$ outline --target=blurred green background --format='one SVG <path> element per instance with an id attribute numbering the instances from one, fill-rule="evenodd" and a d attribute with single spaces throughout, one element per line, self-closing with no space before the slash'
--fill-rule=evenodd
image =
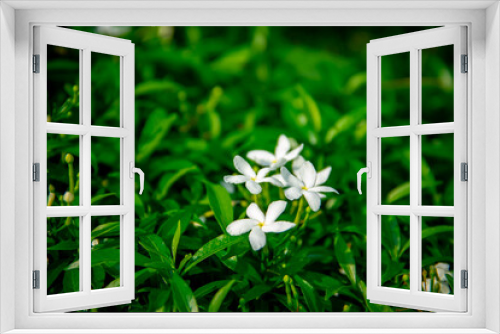
<path id="1" fill-rule="evenodd" d="M 136 197 L 136 298 L 131 304 L 91 310 L 95 312 L 170 312 L 175 311 L 268 312 L 308 311 L 347 312 L 413 311 L 372 304 L 366 300 L 366 198 L 356 192 L 356 172 L 366 164 L 366 45 L 371 40 L 425 29 L 418 27 L 70 27 L 79 30 L 129 39 L 135 44 L 136 165 L 146 173 L 145 194 Z M 221 194 L 220 180 L 233 172 L 232 158 L 253 149 L 273 150 L 280 133 L 305 146 L 302 155 L 319 169 L 331 166 L 332 172 L 327 184 L 341 193 L 323 200 L 321 211 L 310 220 L 307 230 L 285 244 L 293 243 L 295 251 L 284 260 L 278 257 L 278 247 L 267 260 L 245 248 L 248 240 L 241 241 L 241 256 L 234 256 L 236 245 L 212 254 L 187 272 L 181 269 L 203 245 L 222 234 L 207 192 Z M 422 123 L 453 122 L 453 51 L 449 46 L 422 51 Z M 78 124 L 78 51 L 49 46 L 48 71 L 48 121 Z M 424 289 L 438 293 L 453 293 L 453 220 L 428 218 L 422 220 Z M 78 219 L 49 219 L 48 243 L 49 293 L 78 291 Z M 426 205 L 453 205 L 453 135 L 422 136 L 422 202 Z M 48 134 L 47 150 L 48 162 L 49 205 L 79 205 L 78 167 L 79 155 L 78 137 Z M 119 126 L 119 57 L 92 53 L 92 125 Z M 382 58 L 382 126 L 409 125 L 409 56 L 401 54 Z M 92 289 L 119 286 L 119 217 L 102 217 L 92 221 Z M 407 217 L 382 217 L 382 285 L 409 289 L 409 226 Z M 92 205 L 119 204 L 119 141 L 111 138 L 92 138 Z M 382 204 L 409 204 L 409 139 L 401 137 L 382 139 Z M 236 219 L 248 203 L 240 187 L 230 194 Z M 173 264 L 174 270 L 167 272 L 158 262 Z M 278 245 L 283 240 L 271 237 L 270 242 Z"/>

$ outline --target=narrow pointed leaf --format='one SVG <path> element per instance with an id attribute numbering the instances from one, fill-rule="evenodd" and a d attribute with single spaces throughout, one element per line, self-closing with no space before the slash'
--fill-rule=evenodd
<path id="1" fill-rule="evenodd" d="M 227 295 L 231 289 L 236 280 L 231 280 L 215 294 L 212 300 L 209 305 L 208 311 L 211 312 L 218 312 L 221 306 Z"/>

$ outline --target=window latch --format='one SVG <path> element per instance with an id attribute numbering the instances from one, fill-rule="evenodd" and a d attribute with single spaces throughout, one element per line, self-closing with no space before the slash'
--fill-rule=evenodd
<path id="1" fill-rule="evenodd" d="M 372 175 L 371 170 L 371 162 L 368 162 L 367 164 L 368 166 L 359 170 L 357 174 L 357 188 L 360 195 L 362 194 L 361 185 L 361 180 L 362 174 L 367 173 L 367 178 L 370 179 Z"/>
<path id="2" fill-rule="evenodd" d="M 139 195 L 142 195 L 144 187 L 144 172 L 139 168 L 134 167 L 134 162 L 131 161 L 129 164 L 130 178 L 133 179 L 134 179 L 134 175 L 135 173 L 139 174 L 140 180 L 140 188 Z"/>

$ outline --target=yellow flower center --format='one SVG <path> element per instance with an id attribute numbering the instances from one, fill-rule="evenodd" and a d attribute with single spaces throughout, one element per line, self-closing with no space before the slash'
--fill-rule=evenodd
<path id="1" fill-rule="evenodd" d="M 304 186 L 301 188 L 304 190 L 308 190 L 308 188 Z"/>
<path id="2" fill-rule="evenodd" d="M 256 181 L 256 177 L 252 177 L 251 180 Z"/>
<path id="3" fill-rule="evenodd" d="M 263 222 L 259 222 L 257 225 L 262 228 L 264 225 L 264 223 Z"/>
<path id="4" fill-rule="evenodd" d="M 277 163 L 277 160 L 273 160 L 272 163 Z"/>

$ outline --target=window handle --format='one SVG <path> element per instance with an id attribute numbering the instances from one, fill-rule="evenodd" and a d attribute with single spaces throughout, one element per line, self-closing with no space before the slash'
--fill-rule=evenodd
<path id="1" fill-rule="evenodd" d="M 130 178 L 133 179 L 134 179 L 134 175 L 135 173 L 139 174 L 140 180 L 140 186 L 139 195 L 142 195 L 144 187 L 144 172 L 139 168 L 134 167 L 134 163 L 131 161 L 129 165 L 130 174 Z"/>
<path id="2" fill-rule="evenodd" d="M 363 173 L 367 173 L 367 178 L 371 178 L 371 162 L 368 162 L 368 166 L 359 170 L 357 174 L 357 188 L 360 195 L 362 194 L 361 185 L 361 181 L 362 175 Z"/>

